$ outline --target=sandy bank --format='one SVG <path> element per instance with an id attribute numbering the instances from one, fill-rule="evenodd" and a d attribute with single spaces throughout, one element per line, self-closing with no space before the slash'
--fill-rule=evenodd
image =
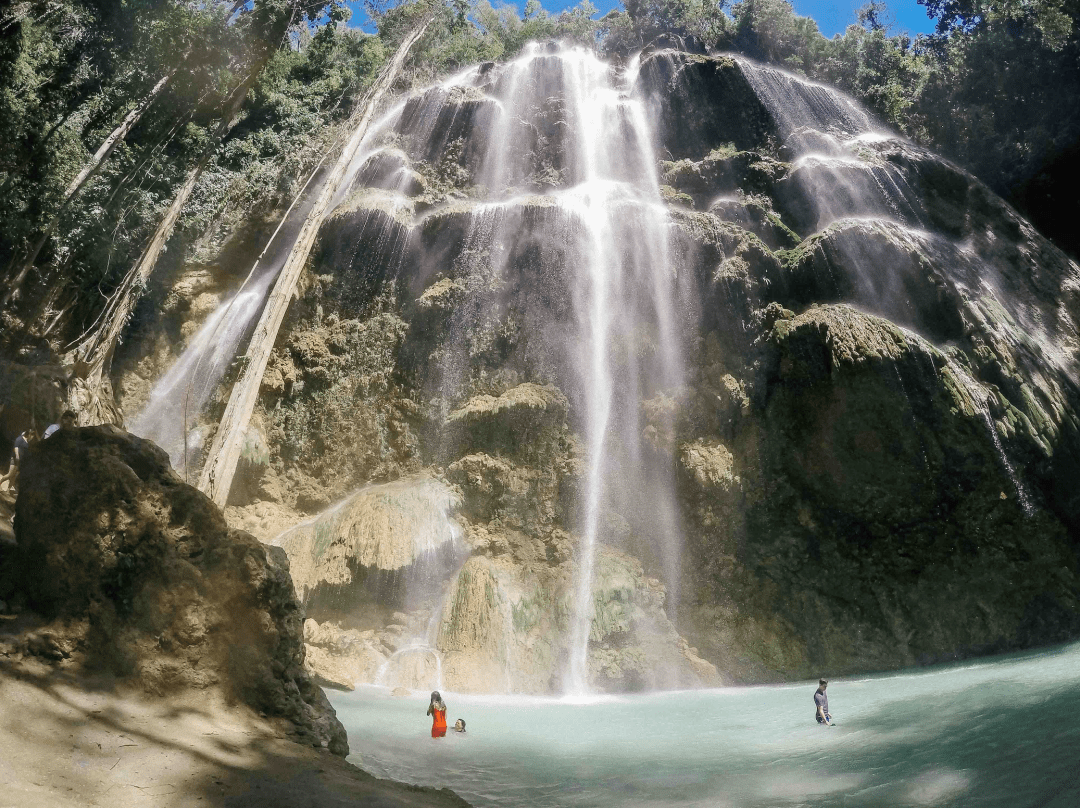
<path id="1" fill-rule="evenodd" d="M 375 778 L 330 753 L 303 746 L 286 738 L 268 721 L 243 705 L 228 705 L 210 691 L 184 697 L 152 697 L 123 688 L 111 680 L 77 677 L 34 660 L 0 656 L 0 808 L 82 808 L 86 806 L 177 808 L 195 806 L 324 807 L 340 806 L 460 808 L 468 804 L 448 791 L 426 790 Z"/>

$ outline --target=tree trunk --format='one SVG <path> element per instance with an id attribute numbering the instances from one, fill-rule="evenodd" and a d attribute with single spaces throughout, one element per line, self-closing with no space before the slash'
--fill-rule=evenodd
<path id="1" fill-rule="evenodd" d="M 109 374 L 113 354 L 137 300 L 136 290 L 146 284 L 202 172 L 229 131 L 249 91 L 277 49 L 276 36 L 263 43 L 262 54 L 257 58 L 245 80 L 237 87 L 226 101 L 224 115 L 209 143 L 196 164 L 190 171 L 142 255 L 110 298 L 104 310 L 74 353 L 74 362 L 69 390 L 72 409 L 80 413 L 80 423 L 113 423 L 123 426 L 123 416 L 114 399 Z M 282 32 L 287 31 L 300 9 L 299 0 L 292 0 L 290 16 Z M 230 18 L 246 4 L 240 0 L 235 1 L 228 12 Z"/>
<path id="2" fill-rule="evenodd" d="M 140 156 L 137 163 L 116 184 L 103 206 L 107 212 L 111 212 L 113 202 L 121 197 L 131 183 L 159 155 L 181 129 L 194 118 L 195 113 L 209 93 L 209 89 L 199 99 L 188 113 L 184 116 L 177 118 L 170 129 L 156 142 Z"/>
<path id="3" fill-rule="evenodd" d="M 76 350 L 77 373 L 85 379 L 90 390 L 96 389 L 107 374 L 114 350 L 137 301 L 136 290 L 145 286 L 181 214 L 203 171 L 229 130 L 247 94 L 263 67 L 260 62 L 229 97 L 223 116 L 209 143 L 194 166 L 190 170 L 146 248 L 110 299 L 91 332 Z"/>
<path id="4" fill-rule="evenodd" d="M 177 71 L 176 67 L 159 80 L 152 90 L 127 114 L 123 120 L 103 142 L 95 153 L 69 185 L 59 206 L 47 224 L 45 229 L 24 259 L 16 275 L 12 280 L 0 301 L 0 309 L 4 308 L 19 288 L 26 276 L 33 267 L 42 249 L 56 229 L 61 214 L 76 195 L 89 180 L 100 168 L 115 148 L 142 117 L 146 110 L 154 100 L 164 89 Z"/>
<path id="5" fill-rule="evenodd" d="M 225 506 L 249 421 L 255 405 L 265 369 L 300 274 L 305 265 L 322 223 L 381 101 L 398 76 L 410 51 L 426 30 L 433 17 L 429 14 L 409 33 L 370 89 L 364 102 L 349 121 L 352 133 L 309 214 L 279 274 L 249 344 L 244 367 L 232 390 L 228 404 L 210 450 L 198 487 L 221 507 Z"/>

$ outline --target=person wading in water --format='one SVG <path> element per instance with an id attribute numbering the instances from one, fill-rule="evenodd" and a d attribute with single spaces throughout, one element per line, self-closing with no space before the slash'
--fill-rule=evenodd
<path id="1" fill-rule="evenodd" d="M 444 737 L 447 731 L 446 716 L 446 706 L 441 697 L 439 691 L 433 691 L 431 695 L 429 707 L 426 714 L 433 716 L 433 723 L 431 733 L 433 738 Z"/>
<path id="2" fill-rule="evenodd" d="M 819 686 L 814 695 L 815 709 L 815 716 L 818 723 L 831 726 L 831 716 L 829 713 L 828 699 L 826 693 L 828 681 L 824 679 L 819 679 Z"/>

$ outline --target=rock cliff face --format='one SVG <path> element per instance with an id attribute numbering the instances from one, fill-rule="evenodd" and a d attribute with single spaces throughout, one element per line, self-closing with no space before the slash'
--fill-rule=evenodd
<path id="1" fill-rule="evenodd" d="M 345 503 L 278 540 L 293 557 L 329 679 L 481 691 L 629 690 L 882 669 L 1080 637 L 1079 268 L 973 177 L 931 153 L 888 134 L 843 95 L 741 59 L 660 50 L 615 69 L 586 54 L 544 46 L 507 65 L 485 64 L 405 100 L 376 127 L 321 238 L 266 375 L 260 406 L 270 461 L 234 518 L 263 526 L 263 539 L 334 503 Z M 399 558 L 361 525 L 386 484 L 386 507 L 418 480 L 447 489 L 447 509 L 394 546 L 429 549 Z M 385 537 L 415 530 L 385 523 Z"/>
<path id="2" fill-rule="evenodd" d="M 286 553 L 230 528 L 210 500 L 175 476 L 162 449 L 113 427 L 87 427 L 60 431 L 38 446 L 22 471 L 15 518 L 16 547 L 4 549 L 5 584 L 15 590 L 14 595 L 53 622 L 30 638 L 31 652 L 66 660 L 87 670 L 105 671 L 152 692 L 217 689 L 283 722 L 297 739 L 345 756 L 348 750 L 345 733 L 323 693 L 304 672 L 303 613 L 294 593 Z"/>

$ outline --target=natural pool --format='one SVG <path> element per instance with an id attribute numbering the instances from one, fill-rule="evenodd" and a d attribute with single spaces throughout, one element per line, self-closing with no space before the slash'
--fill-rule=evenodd
<path id="1" fill-rule="evenodd" d="M 382 688 L 364 687 L 352 693 L 330 692 L 330 698 L 348 732 L 353 762 L 377 776 L 454 790 L 475 806 L 734 806 L 969 806 L 980 808 L 1077 808 L 1080 804 L 1080 645 L 880 676 L 833 680 L 828 691 L 836 727 L 822 728 L 813 721 L 812 683 L 606 697 L 585 703 L 523 696 L 473 696 L 445 693 L 449 722 L 464 717 L 469 733 L 432 740 L 425 693 L 398 699 Z"/>

